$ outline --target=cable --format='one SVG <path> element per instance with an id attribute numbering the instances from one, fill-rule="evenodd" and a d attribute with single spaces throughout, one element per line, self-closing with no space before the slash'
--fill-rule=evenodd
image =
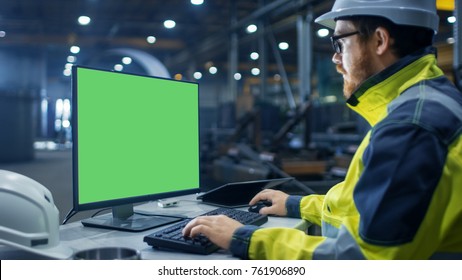
<path id="1" fill-rule="evenodd" d="M 101 209 L 97 211 L 91 215 L 91 218 L 95 217 L 96 215 L 102 212 L 107 210 L 111 210 L 113 208 L 104 208 L 102 209 Z"/>
<path id="2" fill-rule="evenodd" d="M 143 213 L 135 211 L 134 213 L 140 215 L 147 216 L 151 216 L 168 217 L 179 218 L 183 219 L 188 218 L 187 216 L 183 215 L 176 215 L 160 214 L 153 214 Z"/>
<path id="3" fill-rule="evenodd" d="M 71 209 L 67 214 L 64 219 L 62 223 L 62 225 L 66 224 L 69 219 L 75 215 L 78 212 L 73 210 L 75 209 Z"/>

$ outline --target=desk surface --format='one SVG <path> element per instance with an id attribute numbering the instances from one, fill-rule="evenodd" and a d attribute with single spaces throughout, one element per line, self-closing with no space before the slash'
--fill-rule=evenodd
<path id="1" fill-rule="evenodd" d="M 153 248 L 143 241 L 143 237 L 157 231 L 163 227 L 155 228 L 140 232 L 129 232 L 96 228 L 88 227 L 84 227 L 80 221 L 60 226 L 60 240 L 62 245 L 70 247 L 76 252 L 82 250 L 100 247 L 125 247 L 140 250 L 142 259 L 184 260 L 191 259 L 236 259 L 228 252 L 223 250 L 207 255 L 200 255 L 180 252 L 178 251 L 164 251 Z M 155 214 L 182 215 L 193 217 L 214 209 L 218 207 L 201 203 L 196 200 L 194 195 L 178 197 L 179 201 L 178 206 L 167 208 L 159 208 L 156 202 L 152 202 L 141 205 L 135 207 L 135 212 Z M 261 227 L 281 227 L 300 228 L 303 224 L 300 219 L 280 217 L 269 217 L 269 221 Z M 0 245 L 0 259 L 28 259 L 33 258 L 33 255 L 8 247 Z"/>

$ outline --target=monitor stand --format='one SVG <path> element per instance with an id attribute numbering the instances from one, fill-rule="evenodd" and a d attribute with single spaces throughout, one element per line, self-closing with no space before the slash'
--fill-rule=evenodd
<path id="1" fill-rule="evenodd" d="M 118 230 L 125 231 L 138 232 L 176 222 L 181 220 L 184 218 L 178 217 L 155 215 L 143 215 L 134 213 L 133 204 L 129 204 L 125 205 L 112 207 L 112 215 L 108 214 L 89 218 L 81 221 L 84 226 Z"/>

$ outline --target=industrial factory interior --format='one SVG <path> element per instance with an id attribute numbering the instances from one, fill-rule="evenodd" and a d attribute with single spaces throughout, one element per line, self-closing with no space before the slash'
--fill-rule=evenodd
<path id="1" fill-rule="evenodd" d="M 271 188 L 296 196 L 327 193 L 330 188 L 343 181 L 356 151 L 371 127 L 367 121 L 348 107 L 343 92 L 343 79 L 333 63 L 332 30 L 315 22 L 316 18 L 332 9 L 334 0 L 163 0 L 74 0 L 2 0 L 0 6 L 0 169 L 20 174 L 34 180 L 48 189 L 58 210 L 61 245 L 69 245 L 74 251 L 106 246 L 123 246 L 130 233 L 136 235 L 136 240 L 126 243 L 141 252 L 141 258 L 189 259 L 208 257 L 165 252 L 159 253 L 143 241 L 155 228 L 134 233 L 82 225 L 81 220 L 100 215 L 111 216 L 111 203 L 86 203 L 75 188 L 77 183 L 83 190 L 86 172 L 107 177 L 105 165 L 112 166 L 112 182 L 122 181 L 127 189 L 137 169 L 150 178 L 167 177 L 176 182 L 176 176 L 197 181 L 197 185 L 186 187 L 197 191 L 182 194 L 211 193 L 225 185 L 243 182 L 284 180 Z M 461 88 L 462 50 L 460 40 L 459 1 L 437 0 L 439 27 L 434 39 L 439 67 L 456 87 Z M 93 70 L 103 77 L 139 78 L 173 87 L 181 86 L 197 93 L 196 100 L 173 97 L 161 105 L 156 99 L 137 94 L 137 85 L 119 90 L 109 82 L 96 78 L 93 83 L 99 87 L 84 97 L 85 79 Z M 141 193 L 138 199 L 122 201 L 134 204 L 135 209 L 148 211 L 146 205 L 155 204 L 157 208 L 175 214 L 192 204 L 188 199 L 161 205 L 162 201 L 172 198 L 159 196 L 154 189 L 153 194 Z M 53 259 L 61 256 L 0 244 L 0 259 Z M 221 250 L 208 256 L 219 260 L 233 257 Z M 321 228 L 308 225 L 304 230 L 313 235 L 321 235 Z M 191 160 L 197 161 L 197 175 L 186 170 Z M 113 93 L 98 97 L 105 88 L 115 88 Z M 284 226 L 297 227 L 300 221 L 289 220 Z M 82 96 L 79 100 L 74 94 L 79 91 Z M 149 158 L 142 157 L 144 149 Z M 98 240 L 105 234 L 105 241 Z"/>

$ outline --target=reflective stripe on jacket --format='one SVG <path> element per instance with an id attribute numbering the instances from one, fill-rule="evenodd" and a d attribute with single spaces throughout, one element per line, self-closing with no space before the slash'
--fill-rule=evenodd
<path id="1" fill-rule="evenodd" d="M 322 236 L 310 236 L 296 229 L 244 227 L 235 231 L 230 250 L 239 257 L 254 259 L 401 259 L 462 258 L 462 95 L 446 78 L 436 64 L 434 48 L 426 48 L 418 53 L 406 57 L 364 82 L 347 102 L 349 107 L 363 116 L 372 127 L 356 151 L 344 181 L 331 188 L 326 195 L 312 195 L 304 197 L 290 197 L 287 203 L 288 213 L 322 226 Z"/>

